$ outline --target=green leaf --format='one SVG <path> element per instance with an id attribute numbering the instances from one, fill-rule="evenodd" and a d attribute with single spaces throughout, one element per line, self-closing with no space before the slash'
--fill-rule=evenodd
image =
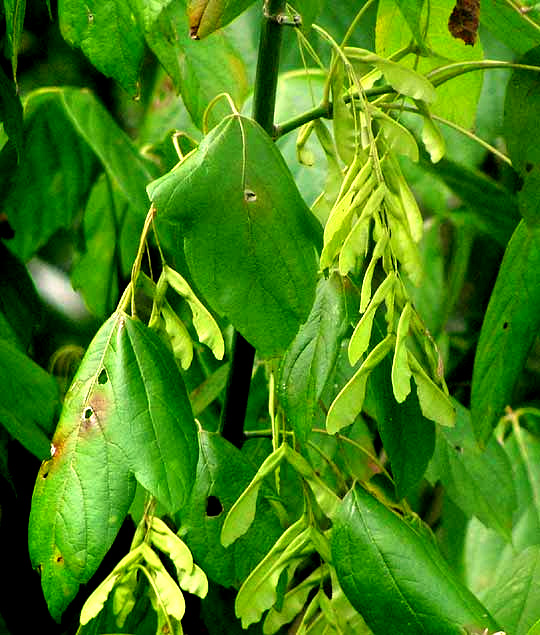
<path id="1" fill-rule="evenodd" d="M 198 449 L 194 422 L 180 374 L 172 357 L 158 336 L 140 322 L 120 312 L 114 314 L 99 330 L 82 361 L 65 400 L 63 411 L 51 445 L 51 458 L 42 464 L 36 483 L 31 511 L 29 543 L 32 562 L 41 569 L 43 590 L 52 615 L 57 619 L 78 590 L 79 585 L 88 581 L 109 548 L 130 506 L 134 493 L 132 474 L 172 513 L 187 501 L 194 480 Z"/>
<path id="2" fill-rule="evenodd" d="M 540 545 L 535 545 L 526 549 L 511 560 L 506 568 L 501 570 L 493 585 L 483 597 L 484 603 L 498 622 L 503 625 L 507 632 L 516 635 L 525 635 L 538 619 L 540 602 Z"/>
<path id="3" fill-rule="evenodd" d="M 446 143 L 442 134 L 439 128 L 435 123 L 427 106 L 423 101 L 415 100 L 416 105 L 423 118 L 422 132 L 421 137 L 427 152 L 428 152 L 432 163 L 438 163 L 445 153 L 446 149 Z"/>
<path id="4" fill-rule="evenodd" d="M 213 309 L 221 315 L 227 316 L 244 337 L 264 356 L 272 356 L 285 350 L 308 315 L 314 300 L 317 266 L 312 230 L 313 218 L 301 197 L 283 160 L 271 140 L 254 121 L 237 116 L 229 116 L 206 136 L 197 151 L 189 155 L 177 168 L 149 186 L 148 192 L 157 210 L 155 224 L 160 235 L 169 233 L 178 225 L 183 235 L 186 260 L 195 284 Z"/>
<path id="5" fill-rule="evenodd" d="M 139 74 L 144 52 L 144 41 L 142 32 L 130 8 L 130 3 L 123 0 L 91 0 L 82 7 L 78 0 L 60 0 L 58 6 L 59 23 L 62 35 L 71 46 L 79 47 L 95 68 L 106 76 L 114 79 L 132 96 L 137 96 L 140 90 L 139 81 Z"/>
<path id="6" fill-rule="evenodd" d="M 435 101 L 436 97 L 436 92 L 434 87 L 428 79 L 423 75 L 408 67 L 384 58 L 364 49 L 352 48 L 346 48 L 345 53 L 349 58 L 358 59 L 366 63 L 371 64 L 381 72 L 385 77 L 388 83 L 399 93 L 410 97 L 416 100 L 421 100 L 428 103 Z"/>
<path id="7" fill-rule="evenodd" d="M 10 248 L 24 261 L 28 260 L 49 238 L 58 228 L 71 225 L 73 219 L 88 191 L 95 166 L 95 158 L 70 124 L 57 93 L 53 91 L 40 91 L 30 94 L 26 101 L 24 134 L 25 140 L 24 151 L 12 185 L 3 204 L 3 208 L 16 235 L 10 242 Z"/>
<path id="8" fill-rule="evenodd" d="M 111 572 L 105 579 L 88 598 L 83 606 L 80 616 L 80 622 L 83 626 L 99 614 L 103 608 L 107 599 L 117 582 L 119 582 L 138 560 L 142 560 L 143 544 L 132 550 L 121 559 Z"/>
<path id="9" fill-rule="evenodd" d="M 71 280 L 73 288 L 80 291 L 89 310 L 98 317 L 103 318 L 112 313 L 118 301 L 119 290 L 118 273 L 119 248 L 120 244 L 119 236 L 128 204 L 124 197 L 116 190 L 106 176 L 102 175 L 93 186 L 87 204 L 83 220 L 85 243 L 85 251 L 75 263 L 71 273 Z"/>
<path id="10" fill-rule="evenodd" d="M 24 142 L 23 139 L 23 111 L 21 103 L 17 93 L 16 84 L 8 79 L 2 69 L 0 69 L 0 122 L 3 122 L 4 131 L 12 141 L 20 158 L 22 154 Z"/>
<path id="11" fill-rule="evenodd" d="M 536 99 L 536 95 L 540 86 L 540 81 L 537 73 L 515 69 L 510 78 L 506 93 L 504 117 L 504 132 L 508 148 L 508 153 L 516 170 L 520 175 L 523 181 L 518 194 L 518 199 L 520 212 L 529 225 L 537 227 L 540 223 L 540 210 L 538 204 L 538 196 L 540 189 L 540 154 L 537 145 L 533 143 L 530 134 L 531 126 L 535 126 L 540 114 L 540 99 Z M 525 64 L 536 65 L 540 62 L 540 47 L 531 51 L 520 61 Z"/>
<path id="12" fill-rule="evenodd" d="M 50 446 L 49 435 L 54 425 L 54 419 L 59 403 L 58 388 L 55 379 L 7 340 L 0 339 L 0 384 L 2 388 L 0 395 L 0 422 L 14 438 L 21 442 L 31 453 L 43 460 L 49 453 Z"/>
<path id="13" fill-rule="evenodd" d="M 471 396 L 471 406 L 474 429 L 479 440 L 486 442 L 498 420 L 504 413 L 505 406 L 511 404 L 514 386 L 522 370 L 528 353 L 540 326 L 540 313 L 536 310 L 540 302 L 540 229 L 530 229 L 523 220 L 513 234 L 505 253 L 484 319 L 475 358 Z"/>
<path id="14" fill-rule="evenodd" d="M 259 501 L 255 518 L 248 531 L 227 549 L 222 546 L 220 538 L 225 517 L 255 475 L 255 470 L 252 465 L 234 446 L 217 434 L 199 430 L 200 454 L 195 485 L 189 502 L 180 513 L 180 533 L 193 554 L 194 558 L 204 570 L 210 579 L 225 587 L 239 586 L 249 573 L 268 551 L 282 532 L 278 519 L 272 511 L 268 502 L 264 499 Z"/>
<path id="15" fill-rule="evenodd" d="M 421 74 L 425 74 L 434 68 L 453 62 L 480 60 L 484 58 L 481 45 L 478 41 L 473 48 L 452 37 L 448 29 L 448 21 L 456 0 L 440 0 L 435 4 L 430 4 L 428 11 L 426 2 L 420 11 L 423 18 L 417 23 L 425 33 L 425 40 L 429 47 L 430 56 L 409 55 L 399 63 L 412 67 Z M 482 73 L 469 73 L 460 77 L 459 82 L 449 82 L 436 88 L 437 97 L 431 108 L 433 113 L 450 120 L 466 128 L 473 127 L 476 115 L 476 109 L 482 86 Z M 410 13 L 408 21 L 398 7 L 402 4 L 394 0 L 381 0 L 378 5 L 378 12 L 376 30 L 376 53 L 385 58 L 409 45 L 414 36 L 410 26 Z M 418 6 L 414 8 L 417 15 L 420 10 Z"/>
<path id="16" fill-rule="evenodd" d="M 301 327 L 296 337 L 287 351 L 281 363 L 278 384 L 279 394 L 289 422 L 300 441 L 305 441 L 312 428 L 323 389 L 333 369 L 340 350 L 340 342 L 348 323 L 342 278 L 334 274 L 327 279 L 322 278 L 317 287 L 316 298 L 309 317 Z"/>
<path id="17" fill-rule="evenodd" d="M 450 427 L 454 426 L 456 417 L 456 412 L 453 404 L 448 394 L 429 376 L 413 354 L 409 350 L 408 355 L 408 363 L 417 387 L 417 394 L 421 409 L 424 416 L 429 419 L 440 425 Z"/>
<path id="18" fill-rule="evenodd" d="M 25 153 L 3 208 L 15 231 L 15 238 L 10 241 L 11 248 L 24 260 L 29 259 L 50 237 L 58 228 L 70 226 L 88 192 L 96 165 L 93 153 L 99 158 L 111 180 L 130 204 L 123 223 L 121 254 L 130 259 L 127 268 L 131 267 L 138 243 L 132 232 L 135 225 L 138 238 L 149 207 L 145 187 L 153 178 L 149 162 L 143 159 L 127 135 L 120 129 L 106 109 L 89 91 L 70 88 L 50 88 L 32 92 L 27 100 L 25 114 Z"/>
<path id="19" fill-rule="evenodd" d="M 286 450 L 287 446 L 284 443 L 282 446 L 267 457 L 248 486 L 229 511 L 224 521 L 221 536 L 221 541 L 224 547 L 228 547 L 247 531 L 251 525 L 255 517 L 256 506 L 259 491 L 264 479 L 271 474 L 273 474 L 286 456 Z"/>
<path id="20" fill-rule="evenodd" d="M 537 545 L 540 528 L 540 441 L 523 427 L 505 439 L 504 448 L 508 457 L 508 464 L 512 466 L 512 474 L 517 496 L 517 507 L 513 516 L 512 543 L 505 542 L 500 535 L 481 524 L 473 518 L 468 524 L 465 544 L 464 559 L 466 580 L 472 590 L 483 594 L 497 584 L 499 578 L 503 580 L 502 571 L 507 571 L 514 561 L 516 556 L 530 546 Z"/>
<path id="21" fill-rule="evenodd" d="M 298 565 L 314 550 L 311 539 L 311 527 L 306 527 L 305 517 L 303 516 L 285 531 L 265 557 L 251 573 L 240 589 L 236 598 L 235 605 L 236 614 L 241 618 L 243 628 L 247 628 L 251 624 L 259 621 L 264 611 L 273 606 L 277 600 L 277 589 L 279 580 L 283 572 L 287 570 L 287 578 L 290 579 Z"/>
<path id="22" fill-rule="evenodd" d="M 139 223 L 139 234 L 149 207 L 145 189 L 147 184 L 154 178 L 155 168 L 148 160 L 144 159 L 126 133 L 120 129 L 110 114 L 91 92 L 85 90 L 65 88 L 61 89 L 51 89 L 52 94 L 57 94 L 57 98 L 74 128 L 99 158 L 106 172 L 128 201 Z"/>
<path id="23" fill-rule="evenodd" d="M 418 45 L 421 49 L 424 48 L 425 39 L 425 35 L 422 31 L 423 23 L 422 16 L 424 4 L 424 0 L 396 0 L 396 4 L 399 8 Z"/>
<path id="24" fill-rule="evenodd" d="M 505 247 L 520 219 L 516 197 L 505 187 L 479 171 L 470 169 L 444 158 L 439 161 L 436 166 L 429 160 L 422 158 L 421 163 L 422 167 L 442 179 L 447 186 L 470 208 L 474 218 L 478 219 L 477 225 L 483 232 L 487 232 L 501 245 Z"/>
<path id="25" fill-rule="evenodd" d="M 332 556 L 340 584 L 352 605 L 359 611 L 375 635 L 397 631 L 402 635 L 417 635 L 421 633 L 443 635 L 459 635 L 465 625 L 496 630 L 494 622 L 485 609 L 470 591 L 454 578 L 452 571 L 425 533 L 387 508 L 357 484 L 346 496 L 335 520 L 332 535 Z"/>
<path id="26" fill-rule="evenodd" d="M 396 277 L 392 271 L 379 286 L 371 299 L 367 298 L 370 303 L 366 306 L 360 308 L 365 312 L 355 328 L 349 344 L 348 350 L 349 360 L 352 365 L 356 364 L 369 347 L 373 323 L 377 309 L 382 302 L 391 298 L 395 291 Z"/>
<path id="27" fill-rule="evenodd" d="M 491 439 L 484 451 L 479 448 L 474 437 L 473 428 L 469 411 L 457 404 L 456 424 L 454 428 L 438 428 L 436 446 L 433 462 L 434 472 L 431 473 L 430 480 L 440 479 L 450 498 L 469 516 L 475 515 L 483 523 L 499 532 L 506 540 L 510 540 L 513 513 L 517 504 L 511 466 L 507 455 L 495 439 Z"/>
<path id="28" fill-rule="evenodd" d="M 395 398 L 391 379 L 392 361 L 387 357 L 373 370 L 367 386 L 366 403 L 366 410 L 375 419 L 385 450 L 389 457 L 398 498 L 404 498 L 418 483 L 424 474 L 434 451 L 435 443 L 435 429 L 433 423 L 424 417 L 414 388 L 402 403 L 398 403 Z M 380 317 L 375 324 L 372 345 L 383 337 L 384 320 Z"/>
<path id="29" fill-rule="evenodd" d="M 309 595 L 314 588 L 321 586 L 324 581 L 329 575 L 329 570 L 328 565 L 324 564 L 319 567 L 299 584 L 285 594 L 281 608 L 272 607 L 265 618 L 263 629 L 264 635 L 272 635 L 277 632 L 283 626 L 289 623 L 304 609 Z"/>
<path id="30" fill-rule="evenodd" d="M 411 389 L 410 382 L 412 374 L 408 362 L 406 341 L 409 329 L 412 310 L 410 302 L 407 302 L 403 310 L 399 319 L 396 335 L 396 341 L 391 373 L 393 392 L 397 402 L 402 403 L 410 393 Z"/>
<path id="31" fill-rule="evenodd" d="M 171 287 L 182 297 L 186 300 L 192 312 L 193 324 L 200 341 L 208 346 L 218 360 L 223 359 L 225 345 L 221 331 L 213 317 L 196 296 L 184 278 L 177 272 L 165 264 L 163 271 L 167 281 Z"/>
<path id="32" fill-rule="evenodd" d="M 189 395 L 194 415 L 196 417 L 204 411 L 219 395 L 225 389 L 231 365 L 227 363 L 222 365 L 213 373 L 209 376 L 197 387 L 193 389 Z"/>
<path id="33" fill-rule="evenodd" d="M 326 428 L 329 434 L 334 434 L 343 428 L 353 423 L 357 416 L 361 412 L 366 392 L 366 386 L 370 374 L 376 366 L 380 363 L 393 347 L 394 341 L 392 336 L 388 335 L 368 355 L 360 367 L 349 381 L 342 389 L 330 407 L 327 417 L 326 424 Z"/>
<path id="34" fill-rule="evenodd" d="M 294 9 L 296 10 L 301 17 L 302 21 L 302 28 L 304 31 L 308 31 L 313 23 L 317 18 L 322 9 L 325 0 L 295 0 L 293 4 Z"/>
<path id="35" fill-rule="evenodd" d="M 7 46 L 11 60 L 12 71 L 14 80 L 16 80 L 18 63 L 18 56 L 21 45 L 26 7 L 26 0 L 4 0 L 4 5 L 6 24 L 7 42 Z"/>
<path id="36" fill-rule="evenodd" d="M 114 397 L 118 404 L 129 404 L 121 409 L 121 425 L 112 426 L 109 432 L 111 441 L 123 448 L 128 462 L 138 481 L 160 501 L 170 513 L 180 509 L 187 501 L 194 483 L 198 454 L 196 428 L 184 384 L 173 357 L 157 335 L 140 321 L 117 314 L 115 332 L 104 358 L 103 365 L 114 391 Z"/>
<path id="37" fill-rule="evenodd" d="M 102 361 L 117 325 L 117 317 L 113 316 L 102 327 L 92 342 L 72 384 L 72 389 L 67 393 L 61 418 L 51 446 L 51 457 L 42 464 L 35 484 L 29 526 L 29 548 L 32 565 L 39 568 L 43 590 L 51 615 L 58 621 L 80 586 L 88 581 L 109 549 L 128 511 L 135 490 L 123 450 L 110 440 L 103 430 L 113 424 L 119 413 L 119 405 L 111 395 L 110 384 L 107 374 L 102 375 Z M 107 382 L 101 384 L 98 378 L 107 376 Z"/>
<path id="38" fill-rule="evenodd" d="M 254 0 L 187 0 L 187 11 L 191 37 L 195 39 L 203 38 L 226 25 L 251 5 Z"/>
<path id="39" fill-rule="evenodd" d="M 181 93 L 183 102 L 196 126 L 202 130 L 205 111 L 210 102 L 218 95 L 225 93 L 229 94 L 238 108 L 241 108 L 249 92 L 249 85 L 247 71 L 244 62 L 233 45 L 229 34 L 220 31 L 213 34 L 203 41 L 194 41 L 190 38 L 186 12 L 178 4 L 165 0 L 160 0 L 158 5 L 148 3 L 144 0 L 130 0 L 144 28 L 146 41 L 172 80 L 176 91 Z M 223 100 L 212 108 L 211 122 L 215 123 L 231 111 L 228 104 Z"/>
<path id="40" fill-rule="evenodd" d="M 493 34 L 497 38 L 514 51 L 521 55 L 540 44 L 540 25 L 536 22 L 525 12 L 517 11 L 515 7 L 504 0 L 483 0 L 480 14 L 481 24 L 487 27 Z"/>
<path id="41" fill-rule="evenodd" d="M 539 635 L 540 633 L 540 618 L 539 620 L 535 622 L 535 623 L 530 629 L 527 633 L 527 635 Z"/>
<path id="42" fill-rule="evenodd" d="M 170 557 L 175 566 L 179 585 L 182 589 L 192 594 L 197 595 L 202 598 L 206 597 L 208 590 L 208 581 L 205 574 L 193 561 L 192 555 L 189 549 L 185 544 L 161 519 L 154 517 L 152 521 L 150 537 L 151 542 L 161 551 Z"/>
<path id="43" fill-rule="evenodd" d="M 33 340 L 42 318 L 42 304 L 27 269 L 23 264 L 2 242 L 0 246 L 0 261 L 3 265 L 2 275 L 0 279 L 0 320 L 4 325 L 0 330 L 0 339 L 8 340 L 23 352 L 28 352 L 31 348 Z M 52 427 L 48 426 L 47 430 L 52 432 Z"/>

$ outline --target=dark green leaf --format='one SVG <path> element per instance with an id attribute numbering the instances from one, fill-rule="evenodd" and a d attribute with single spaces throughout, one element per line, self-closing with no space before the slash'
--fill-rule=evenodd
<path id="1" fill-rule="evenodd" d="M 459 635 L 465 626 L 498 630 L 485 609 L 471 592 L 458 581 L 424 530 L 407 522 L 382 504 L 357 484 L 345 497 L 335 520 L 332 535 L 332 556 L 340 584 L 351 603 L 360 612 L 375 635 L 384 635 L 395 632 L 401 635 Z"/>
<path id="2" fill-rule="evenodd" d="M 512 635 L 527 635 L 528 631 L 538 619 L 540 612 L 540 546 L 536 545 L 528 548 L 515 557 L 509 562 L 507 567 L 501 570 L 493 585 L 485 595 L 483 599 L 485 604 L 500 624 L 504 625 L 505 630 Z"/>
<path id="3" fill-rule="evenodd" d="M 274 543 L 282 531 L 278 520 L 271 510 L 270 505 L 264 500 L 259 501 L 257 514 L 253 523 L 245 535 L 240 537 L 227 550 L 222 546 L 220 538 L 224 520 L 227 514 L 240 495 L 254 477 L 256 471 L 237 449 L 219 435 L 201 430 L 199 438 L 201 447 L 196 482 L 189 502 L 180 514 L 181 532 L 196 561 L 212 580 L 223 586 L 239 586 Z"/>
<path id="4" fill-rule="evenodd" d="M 80 290 L 90 311 L 97 316 L 103 318 L 113 311 L 118 300 L 118 249 L 119 243 L 118 236 L 127 204 L 123 196 L 114 193 L 112 184 L 106 176 L 102 175 L 93 188 L 90 194 L 84 216 L 85 251 L 72 269 L 71 280 L 74 289 Z"/>
<path id="5" fill-rule="evenodd" d="M 313 23 L 317 18 L 324 4 L 325 0 L 293 0 L 295 1 L 291 4 L 301 17 L 302 23 L 302 28 L 304 31 L 308 31 Z"/>
<path id="6" fill-rule="evenodd" d="M 187 0 L 187 11 L 189 22 L 190 36 L 195 39 L 203 38 L 226 25 L 251 5 L 254 0 Z"/>
<path id="7" fill-rule="evenodd" d="M 138 239 L 128 231 L 134 226 L 138 238 L 149 206 L 144 186 L 154 178 L 149 163 L 144 160 L 128 137 L 118 126 L 108 112 L 89 91 L 69 88 L 61 89 L 42 89 L 31 94 L 26 105 L 25 140 L 25 151 L 22 163 L 16 175 L 15 183 L 5 203 L 5 210 L 15 231 L 15 238 L 9 243 L 22 259 L 28 259 L 60 227 L 70 226 L 88 190 L 95 167 L 94 152 L 100 160 L 110 178 L 130 204 L 124 221 L 127 244 L 122 242 L 121 254 L 128 254 L 127 268 L 131 266 Z"/>
<path id="8" fill-rule="evenodd" d="M 4 323 L 4 327 L 13 334 L 9 339 L 24 352 L 28 352 L 31 347 L 33 338 L 42 316 L 42 305 L 30 276 L 25 266 L 7 248 L 4 244 L 0 242 L 0 262 L 2 266 L 2 274 L 0 278 L 0 320 Z M 2 330 L 4 338 L 6 340 L 6 331 Z"/>
<path id="9" fill-rule="evenodd" d="M 58 11 L 61 32 L 67 42 L 76 47 L 80 48 L 93 65 L 103 74 L 116 80 L 130 95 L 135 96 L 139 94 L 139 74 L 144 52 L 144 38 L 140 27 L 133 14 L 129 3 L 124 0 L 92 0 L 83 5 L 77 0 L 59 0 Z"/>
<path id="10" fill-rule="evenodd" d="M 40 248 L 58 228 L 71 225 L 72 220 L 88 190 L 95 163 L 93 155 L 71 125 L 62 106 L 58 91 L 38 91 L 30 95 L 26 102 L 25 125 L 25 143 L 24 152 L 14 180 L 13 186 L 2 205 L 16 236 L 10 241 L 10 246 L 24 262 Z"/>
<path id="11" fill-rule="evenodd" d="M 487 440 L 500 417 L 504 415 L 504 407 L 511 404 L 514 386 L 522 370 L 528 353 L 540 326 L 540 246 L 540 228 L 530 229 L 523 220 L 515 231 L 506 250 L 484 319 L 475 358 L 471 397 L 472 420 L 476 435 L 483 443 Z"/>
<path id="12" fill-rule="evenodd" d="M 485 450 L 481 450 L 476 442 L 469 411 L 456 403 L 457 409 L 456 424 L 454 428 L 438 428 L 436 446 L 430 480 L 440 479 L 450 498 L 469 516 L 474 515 L 486 525 L 494 529 L 510 541 L 513 514 L 517 504 L 511 465 L 507 455 L 495 439 L 490 440 Z"/>
<path id="13" fill-rule="evenodd" d="M 528 71 L 515 69 L 510 78 L 506 94 L 504 120 L 504 128 L 509 154 L 513 165 L 520 175 L 523 181 L 518 197 L 520 212 L 530 226 L 540 225 L 540 210 L 538 206 L 538 201 L 540 189 L 540 152 L 530 133 L 540 116 L 540 100 L 537 96 L 540 86 L 539 74 Z M 535 49 L 527 54 L 521 61 L 525 64 L 538 64 L 540 60 L 540 49 Z"/>
<path id="14" fill-rule="evenodd" d="M 498 579 L 503 577 L 501 572 L 507 570 L 511 567 L 516 555 L 529 547 L 540 544 L 540 440 L 521 427 L 518 434 L 512 434 L 503 443 L 512 467 L 512 476 L 516 489 L 518 505 L 514 515 L 514 524 L 512 532 L 512 543 L 504 542 L 501 536 L 472 519 L 468 526 L 467 531 L 466 551 L 464 559 L 467 581 L 473 591 L 484 593 L 496 584 Z"/>
<path id="15" fill-rule="evenodd" d="M 281 156 L 270 139 L 254 121 L 231 115 L 210 132 L 196 151 L 188 156 L 177 168 L 149 186 L 148 192 L 157 210 L 155 222 L 160 236 L 179 229 L 183 234 L 186 260 L 196 285 L 210 305 L 216 312 L 229 318 L 234 325 L 263 356 L 271 356 L 281 352 L 288 346 L 301 324 L 307 317 L 314 299 L 317 265 L 312 228 L 313 218 L 301 197 Z"/>
<path id="16" fill-rule="evenodd" d="M 520 218 L 516 197 L 505 187 L 479 171 L 475 171 L 444 158 L 434 165 L 426 155 L 421 155 L 422 167 L 433 173 L 443 181 L 470 209 L 472 214 L 478 218 L 478 226 L 488 233 L 501 245 L 505 247 Z"/>
<path id="17" fill-rule="evenodd" d="M 129 203 L 139 223 L 139 233 L 149 206 L 145 190 L 146 185 L 155 177 L 155 169 L 149 161 L 143 158 L 125 132 L 121 130 L 105 107 L 87 90 L 65 88 L 60 91 L 55 91 L 62 106 L 73 127 L 96 154 L 110 178 L 115 182 Z"/>
<path id="18" fill-rule="evenodd" d="M 117 329 L 104 358 L 104 366 L 114 391 L 114 398 L 122 409 L 119 415 L 122 425 L 112 425 L 109 431 L 109 438 L 125 451 L 129 466 L 140 483 L 155 496 L 171 513 L 181 508 L 186 502 L 193 486 L 198 456 L 198 449 L 195 424 L 184 385 L 173 356 L 157 335 L 140 321 L 120 315 L 117 319 Z"/>
<path id="19" fill-rule="evenodd" d="M 530 71 L 515 69 L 512 73 L 507 87 L 504 112 L 504 129 L 508 152 L 514 167 L 523 178 L 534 168 L 540 166 L 540 151 L 530 132 L 536 124 L 540 115 L 540 98 L 537 97 L 540 86 L 540 78 L 538 74 Z M 535 49 L 527 54 L 520 62 L 535 65 L 540 61 L 540 49 Z"/>
<path id="20" fill-rule="evenodd" d="M 48 455 L 50 446 L 49 435 L 54 426 L 54 419 L 59 403 L 58 387 L 53 377 L 46 372 L 11 343 L 0 339 L 0 394 L 0 423 L 33 454 L 42 459 Z"/>
<path id="21" fill-rule="evenodd" d="M 386 357 L 372 372 L 368 384 L 368 410 L 375 419 L 385 450 L 389 457 L 396 486 L 398 498 L 404 498 L 423 476 L 434 451 L 435 443 L 435 425 L 423 416 L 414 385 L 406 400 L 401 403 L 397 402 L 393 392 L 391 379 L 392 361 L 391 357 Z M 371 345 L 377 343 L 382 337 L 380 318 L 375 323 Z"/>
<path id="22" fill-rule="evenodd" d="M 13 76 L 14 80 L 17 76 L 18 56 L 21 44 L 26 7 L 26 0 L 4 0 L 8 49 L 12 67 Z"/>
<path id="23" fill-rule="evenodd" d="M 0 67 L 0 120 L 3 124 L 5 132 L 12 141 L 20 158 L 23 149 L 23 111 L 21 103 L 16 91 L 16 85 L 8 79 Z"/>
<path id="24" fill-rule="evenodd" d="M 305 441 L 312 428 L 316 412 L 319 408 L 318 402 L 335 363 L 340 349 L 340 341 L 348 325 L 343 286 L 344 282 L 339 275 L 333 275 L 327 279 L 321 279 L 318 284 L 315 301 L 308 320 L 303 324 L 284 357 L 280 368 L 279 391 L 288 419 L 299 440 Z"/>
<path id="25" fill-rule="evenodd" d="M 174 87 L 178 92 L 180 84 L 179 54 L 178 39 L 180 34 L 175 30 L 173 20 L 175 15 L 182 15 L 184 11 L 174 2 L 174 12 L 166 9 L 171 5 L 171 0 L 157 0 L 157 2 L 148 2 L 144 0 L 127 0 L 136 16 L 143 32 L 146 42 L 172 80 Z"/>
<path id="26" fill-rule="evenodd" d="M 482 0 L 480 15 L 482 25 L 486 26 L 499 40 L 516 52 L 521 55 L 540 44 L 540 25 L 532 19 L 527 13 L 516 10 L 515 6 L 508 3 L 504 0 Z"/>

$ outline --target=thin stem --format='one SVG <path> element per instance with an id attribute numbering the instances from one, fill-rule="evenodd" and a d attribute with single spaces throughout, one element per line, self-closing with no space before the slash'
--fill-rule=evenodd
<path id="1" fill-rule="evenodd" d="M 252 117 L 269 135 L 273 136 L 275 106 L 282 34 L 282 27 L 275 18 L 286 10 L 286 0 L 266 0 L 264 7 L 264 16 L 262 21 L 254 93 Z M 227 383 L 220 425 L 221 435 L 237 447 L 241 447 L 244 441 L 244 425 L 255 353 L 254 347 L 239 333 L 235 332 L 233 343 L 231 369 Z"/>
<path id="2" fill-rule="evenodd" d="M 540 72 L 540 66 L 529 65 L 493 60 L 462 62 L 450 64 L 433 70 L 425 75 L 435 87 L 469 72 L 500 69 L 513 69 Z M 323 101 L 320 105 L 275 126 L 274 135 L 275 139 L 285 135 L 313 120 L 321 118 L 332 119 L 333 115 L 332 103 Z M 384 85 L 372 89 L 364 90 L 365 96 L 369 98 L 397 92 L 391 85 Z M 358 98 L 358 94 L 350 94 L 343 98 L 345 103 L 349 103 L 354 99 Z"/>
<path id="3" fill-rule="evenodd" d="M 444 125 L 452 128 L 470 139 L 480 145 L 493 154 L 502 161 L 512 167 L 511 159 L 506 155 L 490 144 L 462 126 L 451 121 L 434 114 L 430 114 L 432 119 Z M 392 104 L 382 104 L 381 107 L 387 110 L 396 110 L 408 112 L 422 116 L 424 115 L 416 108 L 402 105 Z"/>
<path id="4" fill-rule="evenodd" d="M 509 69 L 526 70 L 536 72 L 540 72 L 540 67 L 538 66 L 495 60 L 484 60 L 478 61 L 459 62 L 436 68 L 426 74 L 426 78 L 436 87 L 452 79 L 472 71 L 499 69 Z"/>

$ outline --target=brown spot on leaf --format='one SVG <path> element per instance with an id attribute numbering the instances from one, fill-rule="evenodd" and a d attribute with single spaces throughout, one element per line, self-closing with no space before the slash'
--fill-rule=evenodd
<path id="1" fill-rule="evenodd" d="M 59 555 L 56 556 L 55 561 L 58 564 L 63 564 L 64 560 L 63 556 L 59 554 Z"/>
<path id="2" fill-rule="evenodd" d="M 480 0 L 457 0 L 456 4 L 449 19 L 448 26 L 449 31 L 454 38 L 463 40 L 466 45 L 474 45 L 476 41 L 479 26 Z"/>
<path id="3" fill-rule="evenodd" d="M 92 396 L 82 412 L 81 419 L 81 432 L 83 433 L 88 432 L 93 429 L 99 428 L 105 420 L 109 407 L 109 400 L 98 392 Z"/>

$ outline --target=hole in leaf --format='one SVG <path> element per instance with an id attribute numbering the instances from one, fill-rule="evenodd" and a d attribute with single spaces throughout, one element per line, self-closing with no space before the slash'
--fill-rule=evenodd
<path id="1" fill-rule="evenodd" d="M 454 450 L 455 448 L 456 452 L 460 454 L 463 453 L 463 448 L 461 446 L 457 445 L 455 447 L 454 445 Z"/>
<path id="2" fill-rule="evenodd" d="M 504 322 L 503 325 L 503 329 L 506 330 L 508 328 L 509 324 L 508 322 Z"/>
<path id="3" fill-rule="evenodd" d="M 55 558 L 55 562 L 59 564 L 61 564 L 65 561 L 64 560 L 63 556 L 59 555 Z"/>
<path id="4" fill-rule="evenodd" d="M 248 202 L 253 202 L 257 200 L 257 198 L 256 193 L 249 189 L 246 189 L 244 193 L 244 199 Z"/>
<path id="5" fill-rule="evenodd" d="M 43 471 L 42 474 L 42 478 L 45 479 L 48 477 L 49 471 L 47 470 L 48 471 Z"/>
<path id="6" fill-rule="evenodd" d="M 216 517 L 220 515 L 223 511 L 223 507 L 219 499 L 215 496 L 212 495 L 207 498 L 206 507 L 206 512 L 207 516 L 212 517 Z"/>
<path id="7" fill-rule="evenodd" d="M 93 416 L 93 412 L 92 408 L 87 408 L 84 413 L 84 418 L 87 419 L 91 418 L 92 414 Z"/>
<path id="8" fill-rule="evenodd" d="M 101 385 L 106 384 L 108 380 L 108 376 L 106 370 L 104 369 L 102 369 L 98 377 L 98 383 Z"/>

